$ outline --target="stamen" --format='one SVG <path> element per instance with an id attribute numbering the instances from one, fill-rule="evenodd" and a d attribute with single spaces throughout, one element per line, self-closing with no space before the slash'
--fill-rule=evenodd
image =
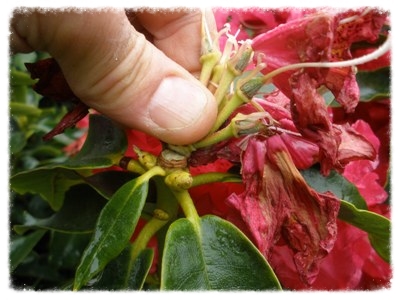
<path id="1" fill-rule="evenodd" d="M 205 15 L 206 13 L 205 14 L 205 10 L 204 8 L 200 9 L 202 10 L 202 26 L 203 24 L 202 28 L 204 29 L 206 37 L 207 37 L 207 40 L 210 45 L 212 44 L 212 39 L 210 31 L 208 25 L 206 21 Z"/>

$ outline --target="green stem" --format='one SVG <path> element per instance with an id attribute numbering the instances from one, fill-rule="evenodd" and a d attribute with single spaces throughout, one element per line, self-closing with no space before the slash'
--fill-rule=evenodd
<path id="1" fill-rule="evenodd" d="M 189 193 L 187 190 L 183 190 L 179 191 L 173 191 L 174 194 L 179 204 L 188 220 L 189 220 L 196 226 L 198 226 L 199 222 L 199 216 Z"/>
<path id="2" fill-rule="evenodd" d="M 224 182 L 241 183 L 242 181 L 240 176 L 238 175 L 228 173 L 216 172 L 210 172 L 212 173 L 208 173 L 200 174 L 198 175 L 193 177 L 193 180 L 192 187 L 215 182 Z"/>
<path id="3" fill-rule="evenodd" d="M 226 104 L 223 108 L 218 114 L 217 119 L 212 129 L 211 128 L 211 132 L 214 132 L 219 129 L 222 125 L 238 107 L 244 103 L 248 102 L 247 99 L 244 99 L 243 96 L 236 92 L 235 92 L 232 97 L 232 98 L 228 100 Z"/>
<path id="4" fill-rule="evenodd" d="M 132 264 L 133 266 L 133 264 L 135 260 L 141 252 L 142 251 L 146 248 L 148 243 L 158 230 L 160 230 L 164 225 L 168 223 L 169 219 L 169 217 L 167 213 L 168 218 L 164 219 L 161 219 L 157 217 L 154 217 L 149 220 L 142 229 L 134 242 L 132 246 L 131 253 L 130 267 Z"/>
<path id="5" fill-rule="evenodd" d="M 203 85 L 207 86 L 211 76 L 214 68 L 218 62 L 221 56 L 221 52 L 212 52 L 204 55 L 200 58 L 201 64 L 202 62 L 202 67 L 200 77 L 200 81 Z"/>
<path id="6" fill-rule="evenodd" d="M 137 178 L 137 184 L 139 185 L 145 182 L 149 181 L 149 179 L 153 177 L 158 175 L 161 176 L 165 176 L 166 174 L 165 170 L 159 166 L 156 166 L 151 169 Z"/>
<path id="7" fill-rule="evenodd" d="M 144 174 L 146 171 L 146 169 L 136 160 L 130 157 L 127 157 L 123 156 L 119 161 L 118 165 L 122 168 L 130 172 L 136 173 L 139 174 Z"/>
<path id="8" fill-rule="evenodd" d="M 207 147 L 215 144 L 222 141 L 235 137 L 235 134 L 230 122 L 230 124 L 229 125 L 220 130 L 216 132 L 214 132 L 204 138 L 198 142 L 192 145 L 195 149 L 197 149 Z"/>
<path id="9" fill-rule="evenodd" d="M 216 91 L 214 95 L 217 103 L 219 107 L 229 88 L 235 77 L 240 75 L 240 72 L 236 70 L 228 64 L 226 69 L 224 71 L 221 78 Z"/>

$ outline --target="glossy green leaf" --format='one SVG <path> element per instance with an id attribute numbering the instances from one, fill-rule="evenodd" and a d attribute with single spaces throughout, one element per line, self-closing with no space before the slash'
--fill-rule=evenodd
<path id="1" fill-rule="evenodd" d="M 148 190 L 148 177 L 145 181 L 142 176 L 125 184 L 116 192 L 103 209 L 98 219 L 93 237 L 89 245 L 84 252 L 81 262 L 77 270 L 73 289 L 78 290 L 83 286 L 94 276 L 104 268 L 109 261 L 118 256 L 127 245 L 137 223 L 145 202 Z"/>
<path id="2" fill-rule="evenodd" d="M 326 177 L 322 176 L 318 168 L 311 168 L 301 172 L 304 178 L 310 186 L 320 193 L 325 193 L 323 192 L 329 191 L 336 195 L 338 198 L 346 201 L 353 204 L 356 207 L 360 209 L 367 209 L 367 205 L 364 199 L 360 194 L 357 188 L 346 179 L 335 171 L 333 171 Z"/>
<path id="3" fill-rule="evenodd" d="M 132 290 L 142 290 L 144 283 L 152 264 L 154 256 L 154 249 L 146 248 L 140 252 L 138 256 L 131 265 L 130 272 L 128 273 L 127 284 L 126 288 Z"/>
<path id="4" fill-rule="evenodd" d="M 371 244 L 375 250 L 386 262 L 390 262 L 390 240 L 391 224 L 390 220 L 380 215 L 366 210 L 358 209 L 353 205 L 345 201 L 341 201 L 341 204 L 339 214 L 339 218 L 344 221 L 353 225 L 367 232 L 370 240 Z"/>
<path id="5" fill-rule="evenodd" d="M 23 216 L 25 220 L 23 224 L 14 226 L 15 231 L 20 234 L 30 229 L 47 229 L 59 232 L 70 233 L 81 233 L 79 234 L 89 233 L 93 231 L 98 217 L 102 209 L 106 205 L 106 200 L 91 188 L 86 185 L 79 185 L 71 188 L 66 194 L 65 203 L 61 209 L 48 218 L 36 218 L 30 215 L 25 211 Z"/>
<path id="6" fill-rule="evenodd" d="M 90 234 L 74 234 L 52 231 L 51 234 L 51 238 L 49 244 L 49 264 L 58 268 L 66 269 L 70 271 L 76 270 L 77 267 L 80 261 L 80 258 L 84 250 L 88 244 L 90 240 L 91 236 Z"/>
<path id="7" fill-rule="evenodd" d="M 50 205 L 55 211 L 59 210 L 63 204 L 65 192 L 72 186 L 83 181 L 82 177 L 71 169 L 88 169 L 109 167 L 115 164 L 117 159 L 125 152 L 126 146 L 126 139 L 125 132 L 114 124 L 111 120 L 101 115 L 91 115 L 88 136 L 82 149 L 77 155 L 63 163 L 50 165 L 18 173 L 10 178 L 11 188 L 18 193 L 23 194 L 27 193 L 40 194 Z"/>
<path id="8" fill-rule="evenodd" d="M 330 175 L 327 177 L 322 176 L 318 170 L 319 169 L 312 168 L 302 172 L 303 176 L 311 187 L 321 193 L 328 191 L 330 191 L 336 195 L 340 200 L 342 198 L 338 218 L 367 232 L 372 246 L 384 260 L 389 261 L 390 259 L 390 234 L 391 222 L 387 218 L 366 210 L 368 209 L 365 201 L 358 191 L 356 187 L 342 176 L 336 172 L 332 171 Z"/>
<path id="9" fill-rule="evenodd" d="M 40 240 L 46 232 L 45 230 L 38 230 L 24 236 L 18 236 L 14 237 L 11 241 L 10 250 L 10 270 L 13 271 L 24 259 L 32 250 Z"/>
<path id="10" fill-rule="evenodd" d="M 248 238 L 230 223 L 218 217 L 212 215 L 201 217 L 197 225 L 187 219 L 179 219 L 172 224 L 167 233 L 163 255 L 161 281 L 161 288 L 167 290 L 276 290 L 281 288 L 276 276 L 265 259 Z"/>
<path id="11" fill-rule="evenodd" d="M 154 252 L 152 249 L 144 249 L 135 260 L 134 262 L 131 262 L 131 245 L 128 245 L 119 255 L 108 264 L 101 273 L 98 280 L 94 282 L 91 286 L 85 289 L 96 290 L 116 290 L 114 291 L 123 290 L 138 290 L 142 289 L 144 283 L 153 260 Z"/>
<path id="12" fill-rule="evenodd" d="M 138 176 L 130 172 L 112 171 L 105 171 L 101 172 L 95 174 L 91 176 L 85 177 L 84 180 L 87 183 L 105 198 L 110 199 L 115 192 L 124 184 Z"/>
<path id="13" fill-rule="evenodd" d="M 11 188 L 16 192 L 20 194 L 30 193 L 35 194 L 39 194 L 43 199 L 47 201 L 53 210 L 57 211 L 62 207 L 64 200 L 64 195 L 69 189 L 72 186 L 82 182 L 82 179 L 75 171 L 62 168 L 52 168 L 45 167 L 32 170 L 21 172 L 11 177 L 10 180 Z"/>
<path id="14" fill-rule="evenodd" d="M 94 168 L 103 168 L 112 166 L 114 163 L 118 163 L 117 161 L 125 151 L 127 146 L 126 136 L 124 130 L 116 125 L 113 121 L 102 115 L 90 115 L 88 136 L 80 152 L 75 156 L 65 163 L 65 167 L 77 169 Z"/>
<path id="15" fill-rule="evenodd" d="M 386 98 L 390 97 L 390 77 L 391 77 L 389 68 L 383 68 L 375 71 L 362 72 L 358 72 L 356 76 L 357 80 L 360 90 L 360 100 L 366 102 L 377 99 L 382 98 Z"/>

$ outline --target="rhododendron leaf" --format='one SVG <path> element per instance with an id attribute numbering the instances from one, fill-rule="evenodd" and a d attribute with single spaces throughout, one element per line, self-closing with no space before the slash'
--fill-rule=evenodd
<path id="1" fill-rule="evenodd" d="M 331 171 L 327 177 L 323 176 L 317 168 L 310 168 L 301 172 L 304 178 L 310 186 L 316 190 L 321 193 L 328 191 L 330 191 L 334 194 L 339 198 L 353 204 L 357 208 L 367 210 L 367 205 L 364 199 L 361 195 L 356 187 L 345 178 L 339 174 L 335 171 Z"/>
<path id="2" fill-rule="evenodd" d="M 106 199 L 110 199 L 115 192 L 124 184 L 138 176 L 130 172 L 112 171 L 103 171 L 105 172 L 100 172 L 82 179 L 87 183 Z"/>
<path id="3" fill-rule="evenodd" d="M 148 273 L 150 270 L 153 261 L 154 255 L 154 250 L 149 248 L 145 248 L 147 249 L 142 250 L 133 263 L 130 268 L 130 271 L 128 275 L 126 289 L 138 290 L 142 289 L 144 283 Z"/>
<path id="4" fill-rule="evenodd" d="M 301 172 L 311 187 L 321 192 L 332 191 L 338 198 L 342 199 L 338 217 L 342 220 L 367 232 L 368 233 L 371 244 L 377 252 L 384 260 L 389 261 L 390 257 L 390 221 L 386 218 L 377 214 L 367 210 L 367 205 L 355 186 L 335 171 L 332 171 L 328 177 L 323 177 L 317 169 L 313 168 Z"/>
<path id="5" fill-rule="evenodd" d="M 64 204 L 59 211 L 58 211 L 51 216 L 43 219 L 33 217 L 26 212 L 24 216 L 25 222 L 21 225 L 15 225 L 14 230 L 20 234 L 31 229 L 47 229 L 59 232 L 70 233 L 89 233 L 93 231 L 97 219 L 102 209 L 106 203 L 105 199 L 87 185 L 78 185 L 71 188 L 65 195 Z"/>
<path id="6" fill-rule="evenodd" d="M 11 272 L 18 266 L 37 244 L 46 232 L 46 230 L 38 230 L 24 236 L 18 236 L 12 239 L 10 245 L 10 256 L 9 254 L 10 262 L 10 270 Z"/>
<path id="7" fill-rule="evenodd" d="M 372 245 L 375 250 L 386 262 L 390 263 L 390 240 L 391 224 L 390 220 L 378 214 L 366 210 L 358 209 L 350 203 L 345 201 L 341 201 L 341 205 L 339 213 L 339 218 L 344 221 L 353 225 L 363 230 L 368 233 L 369 239 Z"/>
<path id="8" fill-rule="evenodd" d="M 281 289 L 280 285 L 274 273 L 265 259 L 252 243 L 232 224 L 216 216 L 207 215 L 194 222 L 187 219 L 179 219 L 171 225 L 167 233 L 163 255 L 161 279 L 161 289 L 168 290 L 254 290 Z"/>
<path id="9" fill-rule="evenodd" d="M 131 250 L 132 246 L 130 243 L 121 253 L 106 266 L 99 276 L 99 280 L 89 287 L 90 289 L 97 290 L 123 290 L 127 289 L 134 290 L 140 290 L 143 286 L 143 285 L 151 266 L 154 254 L 153 249 L 144 249 L 138 256 L 133 263 L 131 267 L 129 267 L 131 262 Z"/>
<path id="10" fill-rule="evenodd" d="M 386 98 L 390 97 L 390 68 L 383 68 L 375 71 L 365 72 L 358 72 L 356 76 L 357 80 L 360 90 L 360 100 L 366 102 L 382 98 Z"/>
<path id="11" fill-rule="evenodd" d="M 72 186 L 82 182 L 81 178 L 75 171 L 57 167 L 43 167 L 18 173 L 12 177 L 10 179 L 11 188 L 16 192 L 21 194 L 30 193 L 39 194 L 43 199 L 47 201 L 53 210 L 58 211 L 63 205 L 65 192 Z"/>
<path id="12" fill-rule="evenodd" d="M 115 123 L 106 117 L 101 115 L 90 115 L 89 124 L 89 130 L 87 138 L 80 152 L 75 156 L 65 163 L 65 167 L 77 169 L 92 168 L 103 168 L 112 166 L 121 156 L 125 152 L 127 145 L 126 136 L 124 130 L 116 125 Z"/>
<path id="13" fill-rule="evenodd" d="M 108 263 L 111 260 L 118 256 L 127 245 L 139 219 L 142 210 L 148 193 L 148 177 L 140 177 L 123 185 L 113 196 L 108 202 L 101 212 L 96 224 L 95 230 L 91 241 L 85 251 L 77 270 L 73 289 L 77 290 L 86 284 L 90 279 L 101 271 Z"/>

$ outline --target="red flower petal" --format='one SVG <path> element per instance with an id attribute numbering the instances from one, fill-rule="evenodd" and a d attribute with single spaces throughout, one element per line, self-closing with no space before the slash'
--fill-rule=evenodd
<path id="1" fill-rule="evenodd" d="M 306 73 L 299 73 L 292 77 L 291 84 L 293 93 L 292 110 L 293 120 L 300 133 L 307 139 L 317 144 L 320 150 L 319 156 L 319 160 L 321 164 L 321 171 L 323 175 L 328 175 L 332 167 L 337 165 L 338 150 L 340 143 L 340 131 L 332 126 L 324 99 L 317 91 L 315 87 L 315 81 Z"/>
<path id="2" fill-rule="evenodd" d="M 303 281 L 309 284 L 315 280 L 320 262 L 332 248 L 336 237 L 336 219 L 340 203 L 333 195 L 329 194 L 320 195 L 309 187 L 295 166 L 280 136 L 274 136 L 267 139 L 258 139 L 254 138 L 250 140 L 242 158 L 242 174 L 246 191 L 239 195 L 232 195 L 228 200 L 230 204 L 240 212 L 242 217 L 252 234 L 261 252 L 267 256 L 271 248 L 279 239 L 281 234 L 294 253 L 293 258 L 298 272 Z"/>

